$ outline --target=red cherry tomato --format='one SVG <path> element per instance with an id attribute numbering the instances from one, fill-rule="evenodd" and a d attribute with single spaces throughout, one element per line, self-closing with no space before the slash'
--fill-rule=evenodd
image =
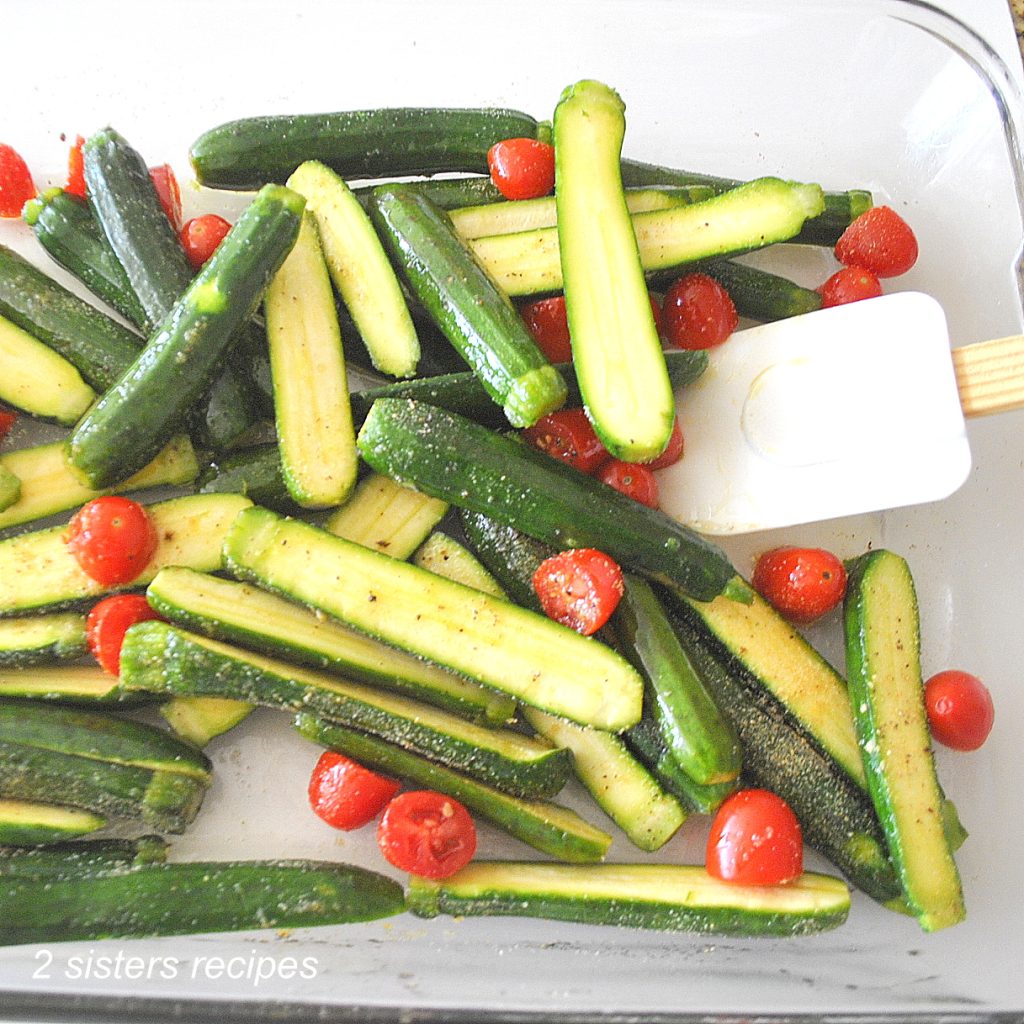
<path id="1" fill-rule="evenodd" d="M 584 635 L 591 635 L 603 626 L 616 608 L 624 592 L 623 571 L 612 558 L 597 549 L 570 549 L 545 559 L 534 572 L 531 582 L 545 614 L 550 618 Z"/>
<path id="2" fill-rule="evenodd" d="M 17 419 L 17 414 L 11 411 L 0 409 L 0 442 L 4 439 Z"/>
<path id="3" fill-rule="evenodd" d="M 592 472 L 604 463 L 609 454 L 597 436 L 583 409 L 562 409 L 543 417 L 522 433 L 533 446 L 587 474 Z"/>
<path id="4" fill-rule="evenodd" d="M 68 548 L 86 574 L 104 586 L 118 586 L 134 580 L 147 566 L 157 546 L 157 534 L 145 508 L 132 500 L 117 496 L 103 496 L 87 503 L 71 518 L 66 535 Z"/>
<path id="5" fill-rule="evenodd" d="M 958 670 L 945 670 L 931 677 L 925 684 L 925 701 L 931 733 L 936 740 L 946 746 L 959 751 L 972 751 L 978 749 L 986 740 L 994 724 L 994 707 L 990 692 L 977 676 Z"/>
<path id="6" fill-rule="evenodd" d="M 601 481 L 640 503 L 652 508 L 659 508 L 659 486 L 651 465 L 626 462 L 615 459 L 610 459 L 602 465 L 595 475 Z"/>
<path id="7" fill-rule="evenodd" d="M 780 885 L 798 878 L 803 870 L 803 846 L 801 828 L 795 815 L 786 802 L 770 791 L 761 789 L 745 789 L 732 794 L 722 803 L 713 820 L 706 850 L 706 868 L 711 875 L 722 880 L 747 885 Z"/>
<path id="8" fill-rule="evenodd" d="M 493 145 L 488 152 L 487 159 L 492 181 L 505 198 L 512 200 L 539 198 L 547 195 L 553 190 L 555 179 L 555 162 L 554 147 L 547 143 L 528 138 L 513 138 L 501 141 Z"/>
<path id="9" fill-rule="evenodd" d="M 194 269 L 199 270 L 212 255 L 231 228 L 231 223 L 216 214 L 207 214 L 190 220 L 184 224 L 179 234 L 180 241 Z"/>
<path id="10" fill-rule="evenodd" d="M 725 288 L 711 276 L 700 273 L 691 273 L 675 281 L 666 292 L 662 309 L 662 328 L 667 341 L 677 347 L 687 349 L 705 349 L 723 343 L 738 326 L 738 315 L 732 300 Z"/>
<path id="11" fill-rule="evenodd" d="M 325 822 L 335 828 L 346 831 L 360 828 L 376 818 L 400 788 L 400 782 L 376 773 L 345 756 L 333 751 L 325 751 L 318 760 L 311 775 L 308 788 L 309 802 L 314 812 Z"/>
<path id="12" fill-rule="evenodd" d="M 674 464 L 682 458 L 684 451 L 684 441 L 678 417 L 674 421 L 672 432 L 668 443 L 661 455 L 645 465 L 652 470 L 659 470 Z"/>
<path id="13" fill-rule="evenodd" d="M 822 300 L 822 306 L 826 308 L 880 296 L 883 290 L 877 276 L 866 268 L 852 266 L 842 268 L 827 279 L 819 290 Z"/>
<path id="14" fill-rule="evenodd" d="M 164 164 L 149 168 L 149 173 L 165 213 L 176 233 L 180 231 L 182 224 L 182 210 L 181 197 L 179 185 L 173 170 L 169 164 Z"/>
<path id="15" fill-rule="evenodd" d="M 10 145 L 0 144 L 0 217 L 9 218 L 20 217 L 24 204 L 36 195 L 36 191 L 31 174 L 23 158 Z"/>
<path id="16" fill-rule="evenodd" d="M 431 791 L 410 791 L 397 796 L 387 805 L 377 829 L 378 843 L 386 860 L 399 869 L 424 877 L 437 879 L 448 877 L 469 863 L 476 851 L 477 839 L 473 819 L 463 805 L 449 796 Z"/>
<path id="17" fill-rule="evenodd" d="M 569 362 L 572 358 L 571 344 L 564 296 L 555 296 L 525 304 L 519 311 L 529 331 L 548 360 L 553 363 Z"/>
<path id="18" fill-rule="evenodd" d="M 836 607 L 842 600 L 846 590 L 847 576 L 842 561 L 829 551 L 816 548 L 780 547 L 764 553 L 758 558 L 752 580 L 753 588 L 789 621 L 805 624 L 815 621 Z"/>
<path id="19" fill-rule="evenodd" d="M 899 214 L 887 206 L 878 206 L 870 209 L 855 219 L 847 228 L 839 239 L 835 247 L 836 258 L 845 265 L 868 269 L 881 278 L 897 276 L 906 272 L 914 265 L 918 257 L 918 243 L 912 230 Z"/>
<path id="20" fill-rule="evenodd" d="M 144 595 L 136 594 L 124 594 L 110 597 L 99 602 L 90 610 L 86 624 L 86 632 L 89 649 L 102 668 L 111 675 L 119 675 L 121 649 L 125 634 L 130 627 L 139 622 L 163 618 L 149 604 Z"/>
<path id="21" fill-rule="evenodd" d="M 78 134 L 74 145 L 69 149 L 68 162 L 68 175 L 63 191 L 85 199 L 87 194 L 84 170 L 83 148 L 85 140 L 82 136 Z"/>

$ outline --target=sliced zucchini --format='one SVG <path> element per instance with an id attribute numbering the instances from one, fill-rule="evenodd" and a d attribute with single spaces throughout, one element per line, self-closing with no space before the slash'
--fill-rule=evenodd
<path id="1" fill-rule="evenodd" d="M 0 462 L 0 515 L 5 510 L 18 501 L 21 493 L 21 480 L 7 467 Z"/>
<path id="2" fill-rule="evenodd" d="M 436 574 L 497 597 L 506 597 L 503 588 L 478 559 L 465 547 L 442 531 L 436 531 L 417 550 L 412 559 L 413 564 Z"/>
<path id="3" fill-rule="evenodd" d="M 80 837 L 99 830 L 106 825 L 106 819 L 98 814 L 55 805 L 8 799 L 0 799 L 0 846 L 30 847 L 59 842 Z M 6 877 L 4 858 L 0 858 L 0 877 Z"/>
<path id="4" fill-rule="evenodd" d="M 128 870 L 149 864 L 165 862 L 168 843 L 160 836 L 146 835 L 135 839 L 110 839 L 79 842 L 59 842 L 31 849 L 0 849 L 0 879 L 19 878 L 72 878 L 81 880 L 95 873 L 116 870 Z"/>
<path id="5" fill-rule="evenodd" d="M 84 654 L 87 648 L 86 641 L 85 616 L 77 613 L 57 613 L 49 615 L 0 620 L 0 673 L 5 669 L 20 669 L 33 665 L 74 660 Z"/>
<path id="6" fill-rule="evenodd" d="M 196 697 L 178 696 L 160 705 L 160 714 L 176 735 L 199 748 L 203 748 L 213 739 L 240 724 L 254 709 L 254 705 L 244 701 L 214 697 Z"/>
<path id="7" fill-rule="evenodd" d="M 111 704 L 124 705 L 138 702 L 138 696 L 126 692 L 119 684 L 118 679 L 94 665 L 38 665 L 31 667 L 0 666 L 0 698 L 25 698 L 61 704 L 79 705 Z M 4 626 L 21 620 L 5 620 L 0 623 L 0 634 Z"/>
<path id="8" fill-rule="evenodd" d="M 200 474 L 196 482 L 196 491 L 201 494 L 228 493 L 245 495 L 255 503 L 288 513 L 294 513 L 300 510 L 288 490 L 284 478 L 279 447 L 275 440 L 235 450 L 209 464 Z"/>

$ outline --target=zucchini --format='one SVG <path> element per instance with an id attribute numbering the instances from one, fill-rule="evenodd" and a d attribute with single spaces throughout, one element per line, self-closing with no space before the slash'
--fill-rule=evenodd
<path id="1" fill-rule="evenodd" d="M 453 538 L 437 530 L 415 552 L 412 559 L 413 564 L 428 571 L 497 597 L 506 597 L 503 588 L 480 561 L 465 547 Z"/>
<path id="2" fill-rule="evenodd" d="M 315 220 L 330 276 L 369 353 L 373 366 L 382 373 L 397 377 L 408 377 L 415 374 L 420 353 L 419 339 L 400 284 L 381 242 L 366 212 L 343 180 L 329 168 L 314 160 L 301 164 L 288 179 L 289 186 L 304 196 Z"/>
<path id="3" fill-rule="evenodd" d="M 22 669 L 33 665 L 76 660 L 87 651 L 85 616 L 77 613 L 54 613 L 56 614 L 9 619 L 0 619 L 0 672 L 6 669 Z"/>
<path id="4" fill-rule="evenodd" d="M 304 201 L 288 189 L 270 186 L 253 200 L 218 248 L 152 335 L 137 359 L 80 422 L 68 441 L 70 462 L 97 489 L 125 479 L 148 462 L 176 430 L 185 415 L 209 387 L 238 328 L 252 315 L 268 284 L 296 239 Z"/>
<path id="5" fill-rule="evenodd" d="M 64 540 L 65 525 L 25 533 L 0 541 L 0 618 L 68 607 L 120 590 L 146 585 L 165 565 L 186 566 L 203 572 L 220 568 L 221 543 L 229 525 L 236 515 L 252 503 L 240 495 L 216 494 L 181 497 L 148 506 L 147 510 L 156 528 L 158 544 L 150 563 L 129 587 L 113 588 L 103 586 L 85 574 L 68 550 Z"/>
<path id="6" fill-rule="evenodd" d="M 487 173 L 487 151 L 494 143 L 509 137 L 536 137 L 541 126 L 528 114 L 500 108 L 426 108 L 377 109 L 298 115 L 251 117 L 225 123 L 209 130 L 194 141 L 188 153 L 198 181 L 209 188 L 255 189 L 268 182 L 283 182 L 305 160 L 319 160 L 346 179 L 394 177 L 457 171 Z"/>
<path id="7" fill-rule="evenodd" d="M 602 83 L 586 80 L 564 89 L 554 114 L 557 230 L 567 314 L 575 367 L 587 414 L 600 440 L 614 457 L 633 463 L 654 460 L 666 447 L 674 425 L 675 404 L 619 172 L 619 159 L 625 127 L 624 105 L 617 93 Z"/>
<path id="8" fill-rule="evenodd" d="M 807 219 L 814 216 L 824 208 L 820 186 L 766 177 L 749 182 L 732 190 L 692 204 L 637 214 L 631 218 L 641 263 L 645 271 L 661 271 L 689 266 L 699 261 L 741 253 L 794 238 Z M 510 296 L 522 296 L 563 290 L 563 279 L 557 228 L 541 228 L 533 231 L 475 239 L 468 245 L 498 285 Z"/>
<path id="9" fill-rule="evenodd" d="M 558 548 L 596 547 L 634 571 L 702 600 L 709 600 L 729 586 L 736 574 L 723 551 L 685 526 L 515 439 L 492 432 L 450 412 L 405 399 L 379 399 L 369 412 L 357 440 L 363 458 L 372 468 L 424 493 L 492 517 Z"/>
<path id="10" fill-rule="evenodd" d="M 716 279 L 728 292 L 740 316 L 763 322 L 770 322 L 821 309 L 821 296 L 818 291 L 800 286 L 781 276 L 731 260 L 721 260 L 699 265 L 698 269 Z"/>
<path id="11" fill-rule="evenodd" d="M 107 822 L 104 817 L 88 811 L 20 800 L 0 799 L 0 846 L 29 847 L 59 842 L 80 837 L 104 828 Z M 5 862 L 9 857 L 0 856 L 0 878 L 6 877 Z"/>
<path id="12" fill-rule="evenodd" d="M 162 622 L 152 621 L 135 625 L 127 632 L 121 653 L 121 682 L 127 689 L 187 696 L 219 696 L 294 711 L 306 709 L 468 774 L 516 796 L 543 797 L 554 795 L 565 785 L 569 771 L 568 753 L 514 731 L 483 728 L 436 708 L 321 673 L 317 673 L 181 631 Z"/>
<path id="13" fill-rule="evenodd" d="M 21 480 L 7 467 L 0 462 L 0 514 L 18 501 L 21 493 Z"/>
<path id="14" fill-rule="evenodd" d="M 454 916 L 507 915 L 674 931 L 690 931 L 713 935 L 805 935 L 837 927 L 847 919 L 851 893 L 843 882 L 830 876 L 806 872 L 790 884 L 775 886 L 744 886 L 715 879 L 699 866 L 651 864 L 612 864 L 577 866 L 498 861 L 473 863 L 440 881 L 411 876 L 407 894 L 409 909 L 425 918 L 447 913 Z"/>
<path id="15" fill-rule="evenodd" d="M 34 416 L 70 426 L 89 408 L 96 396 L 74 365 L 11 321 L 0 316 L 0 363 L 5 368 L 0 383 L 0 400 Z"/>
<path id="16" fill-rule="evenodd" d="M 265 509 L 249 509 L 237 517 L 224 544 L 224 564 L 232 574 L 326 613 L 381 640 L 441 664 L 526 702 L 580 722 L 614 730 L 628 727 L 639 718 L 643 681 L 617 653 L 548 619 L 294 520 L 285 520 Z"/>
<path id="17" fill-rule="evenodd" d="M 534 848 L 560 860 L 575 863 L 588 863 L 602 860 L 612 840 L 609 835 L 586 821 L 572 810 L 550 802 L 517 798 L 444 766 L 425 759 L 375 737 L 320 719 L 309 713 L 301 713 L 295 717 L 295 726 L 299 733 L 314 742 L 340 752 L 377 771 L 406 779 L 421 787 L 435 789 L 460 801 L 469 809 Z"/>
<path id="18" fill-rule="evenodd" d="M 848 584 L 844 611 L 850 698 L 869 789 L 888 842 L 889 853 L 898 872 L 909 907 L 924 930 L 933 931 L 956 924 L 966 917 L 960 879 L 944 826 L 943 797 L 936 776 L 921 679 L 919 617 L 913 580 L 906 560 L 889 550 L 877 549 L 848 562 Z"/>
<path id="19" fill-rule="evenodd" d="M 159 572 L 146 593 L 151 605 L 170 621 L 196 632 L 310 668 L 329 671 L 398 692 L 472 720 L 502 724 L 511 720 L 516 710 L 512 699 L 412 656 L 393 649 L 293 603 L 244 584 L 172 566 Z"/>
<path id="20" fill-rule="evenodd" d="M 419 181 L 399 182 L 387 182 L 386 184 L 407 184 L 443 210 L 450 211 L 460 208 L 488 204 L 505 201 L 505 197 L 493 183 L 488 171 L 478 176 L 465 176 L 446 178 L 432 178 Z M 352 190 L 364 208 L 370 206 L 374 185 L 362 185 Z"/>
<path id="21" fill-rule="evenodd" d="M 75 665 L 37 665 L 23 668 L 25 662 L 15 662 L 16 668 L 10 664 L 0 666 L 0 698 L 24 698 L 61 704 L 78 704 L 87 706 L 101 704 L 125 705 L 139 702 L 137 696 L 124 691 L 117 678 L 93 664 Z M 34 621 L 41 623 L 45 620 L 78 619 L 82 626 L 80 654 L 85 650 L 84 620 L 72 614 L 40 617 Z M 55 623 L 50 634 L 50 650 L 67 641 L 60 638 L 59 627 Z M 0 620 L 0 635 L 4 632 L 3 627 L 30 620 Z M 41 629 L 40 638 L 44 635 Z"/>
<path id="22" fill-rule="evenodd" d="M 293 499 L 304 508 L 319 508 L 339 505 L 347 498 L 356 481 L 357 461 L 346 368 L 332 290 L 313 217 L 307 210 L 293 248 L 267 288 L 264 303 L 274 394 L 275 417 L 283 477 Z"/>
<path id="23" fill-rule="evenodd" d="M 178 737 L 202 749 L 214 738 L 232 729 L 247 717 L 254 709 L 253 705 L 244 701 L 213 697 L 190 697 L 178 696 L 160 705 L 160 714 Z"/>
<path id="24" fill-rule="evenodd" d="M 548 363 L 515 308 L 467 249 L 446 214 L 407 186 L 378 187 L 373 194 L 372 216 L 394 261 L 399 264 L 410 288 L 478 378 L 513 426 L 526 427 L 563 404 L 567 393 L 563 379 Z"/>
<path id="25" fill-rule="evenodd" d="M 32 849 L 0 849 L 0 878 L 84 878 L 99 871 L 128 870 L 149 864 L 165 862 L 168 845 L 163 838 L 155 835 L 147 835 L 134 839 L 113 839 L 58 843 Z"/>
<path id="26" fill-rule="evenodd" d="M 202 862 L 150 864 L 127 871 L 93 872 L 82 878 L 13 878 L 0 880 L 0 895 L 6 912 L 0 925 L 0 945 L 277 928 L 284 929 L 373 920 L 394 915 L 405 909 L 401 886 L 382 875 L 351 865 L 305 861 Z"/>
<path id="27" fill-rule="evenodd" d="M 0 455 L 0 465 L 15 473 L 21 481 L 21 492 L 18 500 L 0 513 L 0 530 L 36 520 L 82 505 L 103 493 L 85 486 L 67 463 L 64 442 L 53 442 Z M 187 436 L 177 435 L 171 439 L 147 466 L 114 488 L 119 493 L 166 485 L 176 486 L 191 483 L 200 471 L 196 454 Z"/>
<path id="28" fill-rule="evenodd" d="M 298 512 L 299 507 L 291 496 L 284 479 L 279 446 L 276 441 L 239 449 L 216 459 L 200 472 L 196 480 L 196 491 L 201 494 L 237 494 L 245 496 L 255 503 L 288 513 Z"/>

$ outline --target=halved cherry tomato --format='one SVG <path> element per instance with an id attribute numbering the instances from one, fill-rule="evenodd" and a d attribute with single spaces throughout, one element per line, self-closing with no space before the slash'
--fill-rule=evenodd
<path id="1" fill-rule="evenodd" d="M 717 280 L 703 273 L 691 273 L 673 282 L 666 292 L 662 308 L 662 327 L 665 338 L 672 345 L 686 349 L 705 349 L 723 343 L 738 326 L 738 315 L 729 293 Z"/>
<path id="2" fill-rule="evenodd" d="M 400 781 L 376 773 L 342 754 L 332 751 L 325 751 L 318 760 L 311 775 L 308 787 L 309 802 L 316 815 L 333 827 L 342 830 L 355 830 L 375 819 L 400 789 Z"/>
<path id="3" fill-rule="evenodd" d="M 684 451 L 684 441 L 678 416 L 674 420 L 673 428 L 667 446 L 660 456 L 645 465 L 652 470 L 657 470 L 665 468 L 677 462 L 682 458 Z"/>
<path id="4" fill-rule="evenodd" d="M 173 170 L 169 164 L 163 164 L 149 168 L 149 173 L 165 213 L 176 233 L 180 231 L 182 224 L 182 209 L 180 188 Z"/>
<path id="5" fill-rule="evenodd" d="M 36 195 L 36 189 L 29 169 L 23 158 L 9 145 L 0 144 L 0 217 L 9 218 L 20 217 L 24 204 Z"/>
<path id="6" fill-rule="evenodd" d="M 659 486 L 652 467 L 648 464 L 632 463 L 614 459 L 610 459 L 602 465 L 595 475 L 599 480 L 648 507 L 659 508 Z"/>
<path id="7" fill-rule="evenodd" d="M 84 176 L 84 166 L 83 149 L 85 138 L 78 134 L 74 145 L 69 149 L 68 162 L 68 173 L 66 182 L 64 186 L 64 191 L 85 199 L 87 194 L 86 184 Z"/>
<path id="8" fill-rule="evenodd" d="M 572 358 L 571 344 L 564 296 L 558 295 L 528 303 L 520 307 L 520 313 L 529 331 L 548 360 L 553 363 L 569 362 Z"/>
<path id="9" fill-rule="evenodd" d="M 711 875 L 722 880 L 747 885 L 780 885 L 798 878 L 803 870 L 803 845 L 801 828 L 795 815 L 787 803 L 771 791 L 760 789 L 744 789 L 731 794 L 720 806 L 713 820 L 706 848 L 706 868 Z"/>
<path id="10" fill-rule="evenodd" d="M 826 308 L 880 296 L 882 289 L 879 279 L 872 271 L 859 266 L 843 267 L 828 278 L 818 290 L 822 299 L 822 306 Z"/>
<path id="11" fill-rule="evenodd" d="M 0 409 L 0 442 L 4 439 L 17 419 L 17 413 L 7 410 Z"/>
<path id="12" fill-rule="evenodd" d="M 129 628 L 139 622 L 163 619 L 149 604 L 143 594 L 123 594 L 107 598 L 94 605 L 87 616 L 86 632 L 89 649 L 102 668 L 111 675 L 119 675 L 121 649 L 125 634 Z"/>
<path id="13" fill-rule="evenodd" d="M 925 703 L 931 732 L 936 740 L 946 746 L 959 751 L 974 751 L 984 744 L 994 724 L 994 706 L 989 690 L 977 676 L 958 670 L 945 670 L 929 678 L 925 685 Z"/>
<path id="14" fill-rule="evenodd" d="M 207 214 L 193 219 L 185 223 L 179 234 L 180 241 L 193 268 L 199 270 L 213 254 L 231 228 L 231 223 L 216 214 Z"/>
<path id="15" fill-rule="evenodd" d="M 121 585 L 135 579 L 147 566 L 156 548 L 158 539 L 155 529 L 144 507 L 131 499 L 118 496 L 103 496 L 87 503 L 71 518 L 65 539 L 69 550 L 85 573 L 104 586 Z"/>
<path id="16" fill-rule="evenodd" d="M 764 553 L 757 560 L 752 580 L 753 588 L 789 621 L 804 624 L 812 622 L 834 609 L 842 600 L 846 590 L 847 576 L 843 562 L 832 553 L 820 548 L 779 547 Z"/>
<path id="17" fill-rule="evenodd" d="M 897 276 L 906 272 L 915 264 L 919 253 L 917 240 L 912 230 L 903 218 L 887 205 L 871 208 L 856 218 L 846 229 L 835 246 L 836 258 L 845 265 L 866 268 L 881 278 Z"/>
<path id="18" fill-rule="evenodd" d="M 449 796 L 432 791 L 410 791 L 395 797 L 386 807 L 377 830 L 378 845 L 387 861 L 399 869 L 424 877 L 438 879 L 448 877 L 469 863 L 476 851 L 477 841 L 475 825 L 471 816 L 463 805 Z"/>
<path id="19" fill-rule="evenodd" d="M 500 141 L 489 149 L 487 156 L 491 179 L 505 198 L 512 200 L 539 198 L 547 195 L 553 190 L 555 179 L 555 160 L 554 147 L 550 144 L 529 138 L 513 138 Z"/>
<path id="20" fill-rule="evenodd" d="M 543 417 L 523 432 L 525 437 L 533 446 L 587 474 L 591 473 L 608 459 L 608 453 L 597 436 L 583 409 L 562 409 Z"/>
<path id="21" fill-rule="evenodd" d="M 624 592 L 624 582 L 621 568 L 610 556 L 596 549 L 568 549 L 544 560 L 535 571 L 532 578 L 532 584 L 545 614 L 550 618 L 584 635 L 591 635 L 601 628 L 615 610 Z"/>

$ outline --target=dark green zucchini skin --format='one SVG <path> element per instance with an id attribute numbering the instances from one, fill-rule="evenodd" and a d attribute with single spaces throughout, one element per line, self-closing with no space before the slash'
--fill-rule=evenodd
<path id="1" fill-rule="evenodd" d="M 291 497 L 284 480 L 279 448 L 275 441 L 236 450 L 210 463 L 200 474 L 196 481 L 197 493 L 238 493 L 250 498 L 254 503 L 287 513 L 296 513 L 300 509 Z"/>
<path id="2" fill-rule="evenodd" d="M 29 878 L 81 880 L 95 873 L 117 870 L 129 870 L 149 864 L 161 863 L 166 859 L 167 843 L 162 837 L 151 835 L 132 839 L 92 840 L 58 843 L 32 848 L 0 848 L 0 884 L 7 879 L 25 879 Z"/>
<path id="3" fill-rule="evenodd" d="M 770 322 L 821 309 L 821 296 L 817 291 L 803 287 L 779 275 L 730 260 L 721 260 L 698 265 L 695 269 L 716 279 L 728 292 L 741 316 L 761 322 Z"/>
<path id="4" fill-rule="evenodd" d="M 184 934 L 270 928 L 290 928 L 373 920 L 400 913 L 405 905 L 402 887 L 388 878 L 365 869 L 338 863 L 291 861 L 265 862 L 243 862 L 150 864 L 125 871 L 92 872 L 80 877 L 0 878 L 0 898 L 5 910 L 0 925 L 0 945 Z"/>
<path id="5" fill-rule="evenodd" d="M 348 180 L 452 172 L 487 173 L 487 149 L 500 140 L 513 137 L 537 137 L 540 126 L 529 114 L 500 108 L 382 108 L 343 112 L 251 117 L 225 123 L 202 134 L 190 147 L 190 159 L 198 181 L 209 188 L 255 189 L 269 182 L 283 183 L 298 165 L 308 160 L 319 160 Z"/>
<path id="6" fill-rule="evenodd" d="M 598 547 L 626 567 L 701 600 L 709 600 L 727 588 L 736 573 L 724 554 L 713 544 L 667 516 L 637 502 L 516 439 L 493 432 L 445 410 L 405 399 L 379 399 L 372 407 L 360 431 L 358 443 L 365 461 L 378 471 L 457 506 L 485 514 L 558 548 Z"/>
<path id="7" fill-rule="evenodd" d="M 542 562 L 557 551 L 550 546 L 527 536 L 518 530 L 483 513 L 460 508 L 460 522 L 467 540 L 473 551 L 514 602 L 535 612 L 542 613 L 540 602 L 531 582 L 533 575 Z"/>

